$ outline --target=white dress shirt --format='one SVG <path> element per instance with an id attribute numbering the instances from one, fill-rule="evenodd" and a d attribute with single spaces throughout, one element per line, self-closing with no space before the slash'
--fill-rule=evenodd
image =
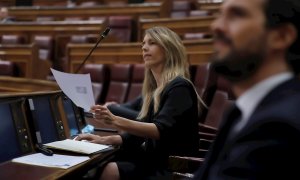
<path id="1" fill-rule="evenodd" d="M 234 128 L 234 132 L 238 132 L 245 126 L 253 112 L 262 99 L 273 89 L 278 85 L 289 79 L 293 78 L 293 74 L 290 72 L 284 72 L 286 73 L 281 73 L 277 75 L 272 76 L 258 83 L 250 89 L 248 90 L 244 93 L 236 100 L 236 104 L 237 106 L 241 111 L 242 116 L 238 123 L 236 124 Z"/>

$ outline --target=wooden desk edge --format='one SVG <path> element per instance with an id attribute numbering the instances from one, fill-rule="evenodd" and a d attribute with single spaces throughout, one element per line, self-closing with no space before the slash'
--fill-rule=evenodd
<path id="1" fill-rule="evenodd" d="M 72 177 L 78 178 L 78 175 L 83 175 L 89 170 L 100 165 L 103 165 L 113 158 L 117 150 L 118 152 L 118 148 L 115 148 L 115 149 L 101 153 L 99 153 L 91 155 L 89 160 L 68 169 L 63 169 L 47 167 L 31 165 L 12 162 L 13 161 L 7 161 L 3 163 L 0 164 L 0 179 L 14 179 L 27 178 L 34 179 L 38 178 L 39 179 L 68 179 Z M 25 174 L 26 174 L 27 177 L 20 177 Z M 10 173 L 12 172 L 16 172 L 16 169 L 18 173 Z M 36 173 L 42 173 L 40 174 L 34 174 Z M 13 174 L 13 177 L 10 175 Z"/>

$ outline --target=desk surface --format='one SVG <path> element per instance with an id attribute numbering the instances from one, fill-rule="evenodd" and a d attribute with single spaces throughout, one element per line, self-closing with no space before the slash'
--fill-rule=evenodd
<path id="1" fill-rule="evenodd" d="M 0 164 L 0 179 L 28 179 L 32 180 L 41 179 L 62 179 L 77 178 L 82 175 L 90 169 L 94 167 L 99 164 L 103 164 L 110 160 L 114 155 L 117 150 L 118 149 L 114 149 L 109 151 L 93 155 L 91 155 L 89 160 L 85 162 L 75 166 L 68 169 L 64 169 L 44 167 L 31 165 L 22 164 L 18 163 L 14 163 L 10 161 Z"/>

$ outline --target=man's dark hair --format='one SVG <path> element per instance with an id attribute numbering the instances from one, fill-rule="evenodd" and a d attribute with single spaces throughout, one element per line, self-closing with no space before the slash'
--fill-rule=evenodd
<path id="1" fill-rule="evenodd" d="M 287 58 L 296 74 L 300 73 L 300 0 L 266 0 L 265 5 L 265 11 L 267 27 L 271 28 L 275 28 L 279 26 L 283 25 L 287 23 L 293 24 L 297 30 L 297 38 L 290 48 L 289 49 L 287 54 Z"/>

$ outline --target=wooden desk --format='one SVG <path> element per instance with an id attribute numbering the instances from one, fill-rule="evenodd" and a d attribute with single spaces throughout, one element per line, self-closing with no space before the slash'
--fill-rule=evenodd
<path id="1" fill-rule="evenodd" d="M 44 79 L 45 79 L 48 74 L 49 74 L 50 70 L 51 63 L 47 61 L 43 61 L 38 59 L 38 50 L 36 45 L 32 44 L 28 44 L 26 45 L 0 45 L 0 59 L 2 60 L 6 60 L 11 61 L 17 64 L 18 67 L 20 72 L 20 76 L 25 78 Z M 0 30 L 1 32 L 1 27 Z"/>
<path id="2" fill-rule="evenodd" d="M 87 63 L 106 64 L 115 64 L 119 63 L 124 64 L 130 64 L 143 63 L 141 45 L 141 43 L 104 43 L 99 46 L 92 54 L 89 58 Z M 196 64 L 207 63 L 212 52 L 212 44 L 210 39 L 201 40 L 185 41 L 183 42 L 187 50 L 188 58 L 191 64 Z M 74 72 L 82 62 L 94 45 L 92 44 L 68 44 L 67 48 L 68 66 L 68 72 Z"/>
<path id="3" fill-rule="evenodd" d="M 144 35 L 145 30 L 152 27 L 157 26 L 165 26 L 171 29 L 175 32 L 180 36 L 182 37 L 185 33 L 193 33 L 206 32 L 210 32 L 210 26 L 212 22 L 215 18 L 214 16 L 208 16 L 204 17 L 196 17 L 176 18 L 178 19 L 170 18 L 166 18 L 146 19 L 140 19 L 138 23 L 138 29 L 139 29 L 138 33 L 138 37 L 140 41 L 141 41 Z"/>
<path id="4" fill-rule="evenodd" d="M 52 6 L 38 7 L 40 6 L 24 7 L 11 7 L 8 9 L 10 16 L 15 17 L 17 21 L 35 21 L 39 17 L 54 17 L 55 20 L 63 20 L 68 17 L 80 17 L 84 19 L 88 19 L 90 17 L 107 17 L 115 15 L 127 16 L 131 16 L 137 19 L 139 17 L 164 17 L 168 16 L 163 14 L 166 13 L 162 11 L 162 3 L 142 3 L 140 4 L 113 5 L 102 5 L 90 7 L 84 7 L 76 6 L 76 7 Z"/>
<path id="5" fill-rule="evenodd" d="M 27 37 L 28 42 L 32 42 L 34 36 L 39 35 L 50 35 L 55 36 L 60 34 L 69 35 L 84 34 L 82 35 L 91 34 L 99 34 L 106 26 L 106 21 L 104 20 L 92 20 L 88 21 L 57 21 L 35 22 L 17 22 L 4 24 L 0 24 L 0 35 L 19 34 L 24 35 L 22 36 Z"/>
<path id="6" fill-rule="evenodd" d="M 36 131 L 35 131 L 33 114 L 30 115 L 30 103 L 24 102 L 31 99 L 44 97 L 46 101 L 39 101 L 43 103 L 49 104 L 49 106 L 43 106 L 42 113 L 46 115 L 48 110 L 52 112 L 48 116 L 53 116 L 51 120 L 54 124 L 60 126 L 55 126 L 56 130 L 69 131 L 64 124 L 61 127 L 61 121 L 69 121 L 66 118 L 64 120 L 60 117 L 65 115 L 58 113 L 62 111 L 68 112 L 61 106 L 62 102 L 56 104 L 56 99 L 61 101 L 61 91 L 43 91 L 45 92 L 19 93 L 16 94 L 12 93 L 5 94 L 1 93 L 0 98 L 1 102 L 11 102 L 14 100 L 20 100 L 20 106 L 16 106 L 16 104 L 9 104 L 12 108 L 7 110 L 13 113 L 8 118 L 2 117 L 2 120 L 10 121 L 16 130 L 15 135 L 20 139 L 11 139 L 15 136 L 8 136 L 12 142 L 17 141 L 21 148 L 27 140 L 26 145 L 32 147 L 29 152 L 20 151 L 21 154 L 26 154 L 35 152 L 32 145 L 37 142 Z M 83 175 L 89 170 L 97 166 L 101 166 L 114 157 L 115 152 L 119 149 L 115 149 L 97 154 L 91 155 L 89 160 L 71 168 L 67 169 L 52 168 L 29 165 L 15 163 L 8 161 L 0 164 L 0 179 L 28 179 L 32 180 L 39 179 L 77 179 Z M 55 153 L 69 155 L 79 155 L 79 154 L 63 151 L 54 150 Z M 43 115 L 39 122 L 47 122 Z M 57 137 L 60 138 L 60 132 L 53 130 L 53 132 L 57 132 Z M 71 115 L 76 117 L 78 114 L 74 111 Z M 49 133 L 49 131 L 45 131 L 42 129 L 38 129 L 42 132 L 43 131 Z M 34 107 L 39 105 L 32 103 Z M 1 147 L 8 151 L 7 147 Z M 20 156 L 16 153 L 14 157 Z M 38 111 L 36 107 L 34 111 Z M 20 117 L 19 119 L 15 119 L 16 117 Z M 51 127 L 46 126 L 46 128 L 52 128 Z M 1 154 L 3 157 L 5 154 Z M 15 81 L 16 85 L 18 85 Z"/>
<path id="7" fill-rule="evenodd" d="M 97 154 L 90 156 L 89 160 L 85 162 L 75 166 L 68 169 L 51 168 L 47 167 L 36 166 L 17 163 L 14 163 L 10 161 L 0 164 L 0 179 L 28 179 L 32 180 L 49 179 L 71 179 L 69 178 L 77 179 L 90 169 L 94 167 L 99 164 L 102 165 L 109 161 L 114 155 L 117 150 L 116 148 L 115 150 L 113 150 Z"/>

